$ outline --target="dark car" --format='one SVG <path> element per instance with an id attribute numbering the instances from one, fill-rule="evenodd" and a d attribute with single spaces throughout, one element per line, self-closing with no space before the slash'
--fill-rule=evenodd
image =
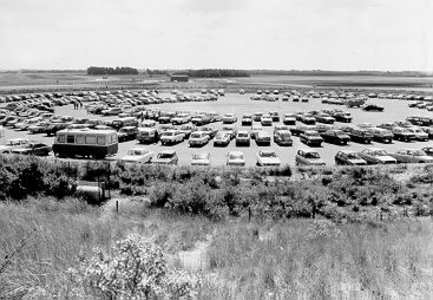
<path id="1" fill-rule="evenodd" d="M 397 140 L 409 142 L 413 140 L 415 140 L 416 137 L 414 133 L 410 132 L 407 128 L 399 127 L 394 127 L 392 131 L 395 140 Z"/>
<path id="2" fill-rule="evenodd" d="M 349 123 L 352 122 L 353 118 L 349 112 L 334 112 L 332 115 L 332 117 L 334 117 L 336 121 L 345 123 Z"/>
<path id="3" fill-rule="evenodd" d="M 290 132 L 291 132 L 293 136 L 299 136 L 305 132 L 305 131 L 310 130 L 316 130 L 316 126 L 312 125 L 298 125 L 298 126 L 290 128 Z"/>
<path id="4" fill-rule="evenodd" d="M 379 105 L 373 104 L 366 104 L 362 106 L 362 109 L 365 111 L 375 111 L 380 112 L 384 111 L 384 107 Z"/>
<path id="5" fill-rule="evenodd" d="M 367 143 L 367 144 L 371 143 L 372 139 L 373 139 L 373 135 L 370 130 L 364 129 L 354 129 L 347 134 L 351 137 L 351 141 L 362 143 Z"/>
<path id="6" fill-rule="evenodd" d="M 334 124 L 335 120 L 336 120 L 335 118 L 325 114 L 319 114 L 315 116 L 316 121 L 320 123 L 329 124 Z"/>
<path id="7" fill-rule="evenodd" d="M 409 116 L 411 117 L 407 117 L 406 120 L 407 121 L 414 125 L 421 126 L 429 126 L 433 125 L 433 119 L 428 117 L 423 117 Z"/>
<path id="8" fill-rule="evenodd" d="M 200 115 L 195 117 L 194 116 L 191 120 L 191 123 L 198 126 L 202 126 L 210 123 L 211 122 L 211 118 L 208 116 L 204 115 Z"/>
<path id="9" fill-rule="evenodd" d="M 47 145 L 43 143 L 32 142 L 21 148 L 16 148 L 11 151 L 12 154 L 28 155 L 43 156 L 48 156 L 51 151 L 52 151 L 52 147 Z"/>
<path id="10" fill-rule="evenodd" d="M 119 142 L 123 141 L 132 140 L 137 138 L 138 129 L 136 127 L 132 126 L 127 126 L 120 128 L 117 134 L 118 136 L 118 140 Z"/>
<path id="11" fill-rule="evenodd" d="M 55 135 L 58 131 L 65 129 L 66 129 L 69 124 L 67 123 L 52 123 L 45 128 L 44 133 L 46 133 L 47 136 L 51 136 Z"/>
<path id="12" fill-rule="evenodd" d="M 184 124 L 186 125 L 182 125 L 179 130 L 181 132 L 185 135 L 185 139 L 188 139 L 191 133 L 195 131 L 197 131 L 197 127 L 194 125 Z"/>
<path id="13" fill-rule="evenodd" d="M 299 119 L 301 122 L 307 125 L 314 125 L 316 124 L 316 120 L 314 116 L 310 115 L 302 115 Z"/>
<path id="14" fill-rule="evenodd" d="M 340 150 L 342 151 L 338 151 L 335 157 L 335 161 L 336 165 L 365 165 L 368 163 L 363 159 L 355 152 L 351 150 Z"/>
<path id="15" fill-rule="evenodd" d="M 346 145 L 350 140 L 350 136 L 345 132 L 341 130 L 329 130 L 321 134 L 321 136 L 325 142 L 329 143 L 340 144 Z"/>
<path id="16" fill-rule="evenodd" d="M 300 141 L 310 146 L 321 146 L 323 139 L 317 131 L 311 130 L 310 131 L 306 131 L 302 134 L 300 136 Z"/>
<path id="17" fill-rule="evenodd" d="M 394 137 L 393 133 L 390 130 L 382 128 L 373 128 L 371 131 L 373 135 L 373 140 L 378 141 L 384 143 L 392 143 L 392 141 Z"/>

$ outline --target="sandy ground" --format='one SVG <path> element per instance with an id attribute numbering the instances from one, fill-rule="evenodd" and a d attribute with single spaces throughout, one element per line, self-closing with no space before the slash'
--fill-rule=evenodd
<path id="1" fill-rule="evenodd" d="M 240 95 L 236 94 L 228 94 L 224 97 L 220 97 L 217 102 L 171 103 L 159 105 L 150 105 L 149 107 L 170 111 L 196 111 L 217 112 L 223 114 L 228 112 L 237 114 L 238 119 L 237 128 L 249 129 L 249 127 L 242 127 L 240 123 L 243 113 L 266 112 L 276 110 L 282 115 L 286 112 L 293 112 L 336 108 L 350 111 L 354 118 L 353 124 L 368 122 L 375 124 L 403 120 L 409 115 L 426 116 L 433 116 L 432 112 L 415 108 L 408 108 L 409 101 L 404 101 L 381 99 L 370 99 L 369 102 L 385 106 L 385 112 L 365 112 L 359 109 L 349 109 L 345 107 L 321 103 L 320 99 L 310 99 L 309 103 L 250 101 L 251 94 Z M 144 145 L 156 153 L 163 149 L 175 149 L 179 157 L 179 164 L 190 164 L 192 153 L 210 152 L 212 165 L 225 165 L 227 153 L 233 150 L 240 150 L 244 152 L 247 165 L 254 166 L 256 162 L 256 153 L 262 149 L 268 149 L 276 151 L 283 164 L 294 165 L 296 150 L 309 147 L 300 142 L 298 137 L 294 137 L 294 143 L 292 147 L 281 147 L 273 143 L 268 147 L 258 147 L 253 140 L 250 147 L 236 147 L 234 140 L 226 148 L 214 148 L 212 142 L 202 148 L 190 148 L 187 142 L 172 146 L 161 146 L 160 144 Z M 351 143 L 347 147 L 324 143 L 318 148 L 314 147 L 320 154 L 328 165 L 334 165 L 334 155 L 341 149 L 348 149 L 359 151 L 369 147 L 378 147 L 391 152 L 404 148 L 413 148 L 418 149 L 428 146 L 433 145 L 433 141 L 407 143 L 395 141 L 391 144 L 384 144 L 375 142 L 370 145 Z M 56 107 L 56 115 L 69 115 L 79 117 L 109 119 L 111 118 L 88 114 L 85 110 L 75 110 L 70 106 Z M 53 139 L 40 134 L 30 135 L 26 131 L 22 132 L 10 130 L 6 130 L 6 138 L 27 137 L 47 143 L 52 145 Z M 115 159 L 124 156 L 128 150 L 139 145 L 136 140 L 119 144 L 119 152 Z M 218 129 L 222 128 L 221 122 L 211 125 Z M 273 127 L 264 127 L 272 135 Z M 338 127 L 344 123 L 336 123 Z"/>

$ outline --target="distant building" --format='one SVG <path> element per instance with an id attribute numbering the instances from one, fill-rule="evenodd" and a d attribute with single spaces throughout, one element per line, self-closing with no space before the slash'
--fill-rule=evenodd
<path id="1" fill-rule="evenodd" d="M 170 77 L 171 81 L 174 82 L 187 82 L 189 81 L 189 77 L 188 75 L 178 74 L 172 74 Z"/>

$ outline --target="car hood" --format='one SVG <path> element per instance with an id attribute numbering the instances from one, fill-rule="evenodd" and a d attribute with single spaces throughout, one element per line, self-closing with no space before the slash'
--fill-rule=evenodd
<path id="1" fill-rule="evenodd" d="M 243 159 L 230 159 L 228 162 L 231 164 L 244 164 L 245 162 L 245 160 Z"/>
<path id="2" fill-rule="evenodd" d="M 143 157 L 141 156 L 135 156 L 127 155 L 123 157 L 120 159 L 123 161 L 138 161 Z"/>
<path id="3" fill-rule="evenodd" d="M 348 162 L 354 165 L 363 165 L 367 164 L 366 161 L 360 158 L 357 158 L 353 159 L 348 159 Z"/>
<path id="4" fill-rule="evenodd" d="M 396 161 L 396 159 L 394 157 L 387 155 L 383 156 L 376 156 L 377 159 L 383 162 L 387 162 Z"/>
<path id="5" fill-rule="evenodd" d="M 311 159 L 306 159 L 310 164 L 317 165 L 321 165 L 325 164 L 324 160 L 320 158 L 318 159 L 313 159 L 309 158 Z"/>
<path id="6" fill-rule="evenodd" d="M 209 165 L 210 163 L 211 162 L 207 159 L 195 159 L 197 160 L 192 160 L 191 164 L 194 165 Z"/>
<path id="7" fill-rule="evenodd" d="M 154 163 L 169 163 L 173 160 L 170 158 L 156 158 L 151 161 Z"/>
<path id="8" fill-rule="evenodd" d="M 281 164 L 281 162 L 279 158 L 275 157 L 274 158 L 272 157 L 260 157 L 259 159 L 263 164 L 267 164 L 272 165 Z"/>

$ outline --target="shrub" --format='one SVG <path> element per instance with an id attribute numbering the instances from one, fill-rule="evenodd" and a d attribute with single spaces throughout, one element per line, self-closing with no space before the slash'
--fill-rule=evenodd
<path id="1" fill-rule="evenodd" d="M 93 255 L 87 259 L 81 256 L 78 269 L 69 269 L 68 272 L 72 275 L 72 279 L 78 289 L 89 291 L 92 295 L 106 299 L 154 299 L 158 298 L 181 299 L 192 299 L 199 284 L 199 280 L 195 276 L 169 267 L 160 248 L 148 243 L 138 236 L 131 235 L 124 240 L 118 241 L 109 253 L 99 248 L 95 249 Z"/>

